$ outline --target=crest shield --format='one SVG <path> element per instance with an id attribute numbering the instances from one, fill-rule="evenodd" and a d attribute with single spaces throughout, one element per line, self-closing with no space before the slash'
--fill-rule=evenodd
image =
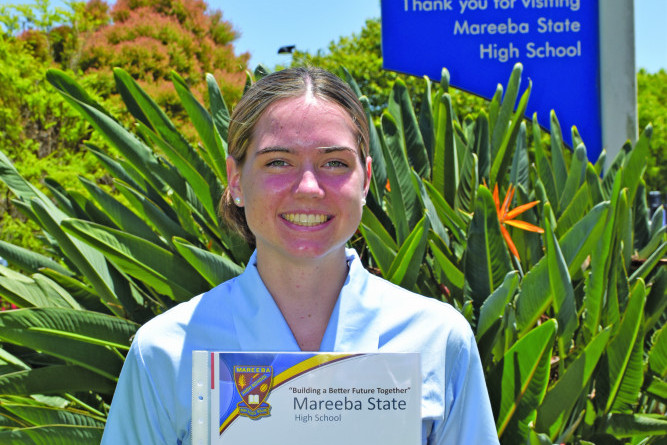
<path id="1" fill-rule="evenodd" d="M 272 387 L 273 368 L 270 366 L 234 366 L 234 377 L 235 387 L 241 400 L 237 405 L 240 415 L 255 419 L 270 415 L 270 406 L 266 401 Z"/>

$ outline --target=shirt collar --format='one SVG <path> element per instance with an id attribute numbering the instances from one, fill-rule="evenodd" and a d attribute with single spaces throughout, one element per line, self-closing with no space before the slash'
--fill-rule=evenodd
<path id="1" fill-rule="evenodd" d="M 356 252 L 352 249 L 345 249 L 349 268 L 348 274 L 329 321 L 320 347 L 320 351 L 349 352 L 368 352 L 377 350 L 379 342 L 379 329 L 375 322 L 380 306 L 380 296 L 369 288 L 369 274 L 364 268 Z M 300 351 L 299 347 L 288 325 L 257 271 L 255 250 L 249 261 L 245 271 L 237 278 L 234 290 L 234 322 L 241 349 L 249 351 Z"/>

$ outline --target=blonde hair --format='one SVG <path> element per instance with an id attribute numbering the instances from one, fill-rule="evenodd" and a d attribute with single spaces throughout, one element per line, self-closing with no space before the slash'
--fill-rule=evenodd
<path id="1" fill-rule="evenodd" d="M 228 155 L 234 159 L 239 167 L 243 165 L 249 145 L 251 144 L 256 124 L 268 107 L 282 99 L 300 97 L 306 94 L 311 94 L 315 97 L 338 105 L 347 113 L 355 125 L 360 157 L 364 166 L 369 152 L 369 128 L 365 112 L 357 97 L 350 87 L 338 77 L 323 69 L 311 67 L 298 67 L 275 72 L 264 77 L 252 85 L 244 94 L 233 111 L 228 131 Z M 247 224 L 244 209 L 235 205 L 229 187 L 224 192 L 219 204 L 219 212 L 223 221 L 251 244 L 255 244 L 255 239 Z"/>

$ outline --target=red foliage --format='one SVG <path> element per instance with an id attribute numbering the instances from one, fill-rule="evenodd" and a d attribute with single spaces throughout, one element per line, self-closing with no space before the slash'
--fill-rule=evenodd
<path id="1" fill-rule="evenodd" d="M 240 97 L 245 80 L 245 72 L 249 56 L 245 54 L 237 56 L 231 43 L 237 36 L 230 23 L 223 20 L 220 11 L 209 11 L 204 0 L 118 0 L 110 12 L 114 23 L 102 27 L 91 35 L 84 45 L 80 62 L 83 72 L 95 71 L 117 66 L 126 70 L 142 85 L 153 85 L 149 88 L 159 95 L 155 101 L 164 106 L 175 104 L 175 93 L 166 94 L 164 83 L 170 81 L 170 74 L 172 70 L 181 75 L 191 86 L 200 97 L 204 97 L 206 73 L 213 73 L 225 95 L 226 100 L 235 101 Z"/>

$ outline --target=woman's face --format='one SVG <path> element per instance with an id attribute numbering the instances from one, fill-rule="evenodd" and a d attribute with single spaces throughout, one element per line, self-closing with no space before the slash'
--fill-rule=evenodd
<path id="1" fill-rule="evenodd" d="M 280 100 L 267 108 L 257 123 L 242 166 L 237 165 L 231 157 L 227 160 L 228 180 L 233 196 L 242 200 L 249 229 L 255 234 L 259 258 L 270 256 L 281 261 L 310 260 L 342 253 L 345 243 L 355 232 L 361 219 L 362 201 L 368 190 L 371 165 L 370 157 L 362 162 L 352 120 L 342 108 L 335 104 L 307 95 L 300 97 Z"/>

